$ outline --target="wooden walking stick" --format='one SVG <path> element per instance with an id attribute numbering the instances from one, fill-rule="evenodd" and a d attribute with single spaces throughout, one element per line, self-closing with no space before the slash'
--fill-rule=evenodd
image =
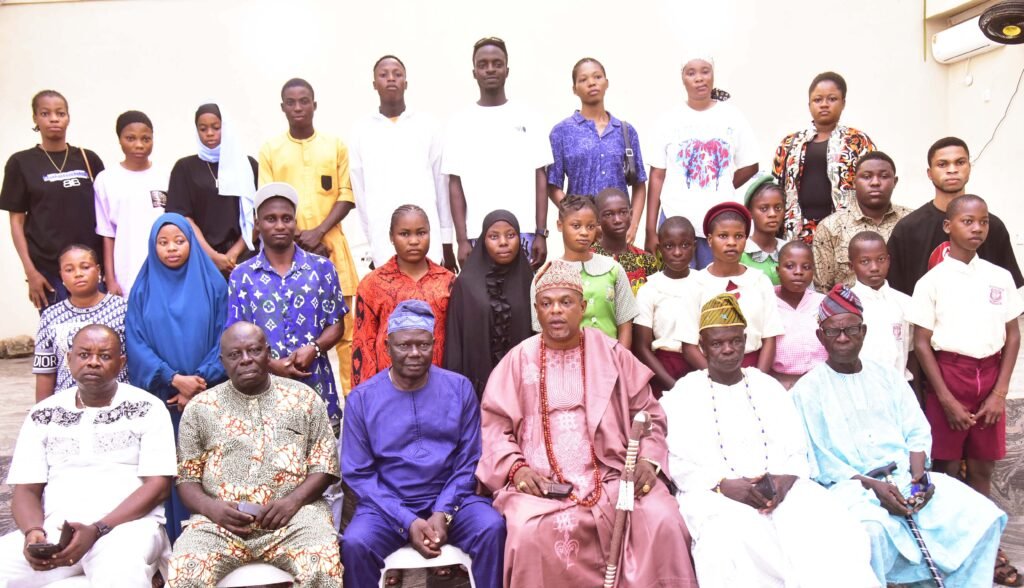
<path id="1" fill-rule="evenodd" d="M 604 588 L 613 588 L 617 582 L 618 565 L 622 555 L 625 529 L 629 513 L 633 510 L 634 494 L 634 476 L 641 438 L 649 432 L 651 424 L 650 415 L 644 411 L 639 411 L 634 417 L 627 449 L 624 469 L 620 480 L 618 498 L 610 550 L 606 562 L 604 582 Z"/>

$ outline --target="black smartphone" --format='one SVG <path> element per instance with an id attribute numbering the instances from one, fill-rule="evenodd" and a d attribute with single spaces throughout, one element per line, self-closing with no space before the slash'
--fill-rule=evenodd
<path id="1" fill-rule="evenodd" d="M 765 473 L 759 481 L 754 485 L 755 489 L 767 500 L 773 500 L 776 495 L 776 489 L 773 477 L 769 473 Z"/>
<path id="2" fill-rule="evenodd" d="M 573 489 L 573 485 L 570 483 L 564 483 L 550 482 L 546 488 L 546 497 L 551 498 L 567 498 L 571 493 Z"/>
<path id="3" fill-rule="evenodd" d="M 70 543 L 74 533 L 74 529 L 65 521 L 61 529 L 61 534 L 57 544 L 47 543 L 37 543 L 29 544 L 26 548 L 30 555 L 37 558 L 44 559 L 48 558 L 65 549 Z"/>

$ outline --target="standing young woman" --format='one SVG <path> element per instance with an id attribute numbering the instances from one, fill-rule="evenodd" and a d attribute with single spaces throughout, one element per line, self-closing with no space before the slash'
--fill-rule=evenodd
<path id="1" fill-rule="evenodd" d="M 408 299 L 420 299 L 429 303 L 435 317 L 433 364 L 441 366 L 444 358 L 446 317 L 454 274 L 426 258 L 430 245 L 430 227 L 426 212 L 420 207 L 407 204 L 397 208 L 391 216 L 390 237 L 397 255 L 362 279 L 357 288 L 355 326 L 352 361 L 352 388 L 391 365 L 386 349 L 388 318 L 398 302 Z"/>
<path id="2" fill-rule="evenodd" d="M 216 104 L 203 104 L 196 111 L 195 120 L 199 153 L 179 159 L 170 173 L 166 210 L 186 217 L 192 225 L 199 245 L 226 278 L 239 262 L 251 256 L 254 219 L 253 200 L 255 194 L 258 163 L 254 158 L 246 156 L 238 144 L 237 128 L 228 127 L 224 131 L 221 110 Z"/>
<path id="3" fill-rule="evenodd" d="M 554 161 L 548 168 L 549 195 L 557 207 L 567 193 L 594 196 L 606 188 L 616 188 L 625 193 L 632 188 L 632 207 L 626 238 L 627 243 L 633 243 L 642 219 L 647 190 L 646 185 L 647 176 L 643 165 L 638 134 L 635 127 L 614 117 L 605 109 L 604 100 L 609 82 L 603 65 L 595 59 L 587 57 L 577 62 L 572 70 L 573 92 L 580 100 L 581 108 L 553 128 L 549 136 Z M 634 173 L 627 179 L 625 168 L 627 153 L 631 153 Z"/>
<path id="4" fill-rule="evenodd" d="M 483 391 L 492 370 L 508 351 L 533 334 L 529 323 L 531 312 L 530 286 L 533 274 L 529 261 L 520 246 L 520 226 L 515 216 L 509 211 L 495 210 L 484 218 L 481 234 L 453 286 L 448 307 L 445 344 L 444 367 L 467 377 L 473 384 L 478 396 L 482 396 Z"/>
<path id="5" fill-rule="evenodd" d="M 35 345 L 35 352 L 32 370 L 36 381 L 36 402 L 40 401 L 55 393 L 76 385 L 69 368 L 67 357 L 74 336 L 84 327 L 91 324 L 103 324 L 117 332 L 124 343 L 127 305 L 122 297 L 100 291 L 102 271 L 98 255 L 94 249 L 80 244 L 71 244 L 62 251 L 58 259 L 60 271 L 58 284 L 68 293 L 67 297 L 46 307 L 41 314 Z M 121 382 L 128 382 L 127 371 L 122 367 L 117 379 Z"/>
<path id="6" fill-rule="evenodd" d="M 48 306 L 65 299 L 69 295 L 59 277 L 58 258 L 67 246 L 78 243 L 97 251 L 101 250 L 102 242 L 96 232 L 93 179 L 104 169 L 100 158 L 94 152 L 67 144 L 66 135 L 70 119 L 68 103 L 60 93 L 52 90 L 43 90 L 32 98 L 34 130 L 40 133 L 40 144 L 12 155 L 6 164 L 0 196 L 0 208 L 10 213 L 11 236 L 23 267 L 31 301 L 40 312 Z"/>
<path id="7" fill-rule="evenodd" d="M 182 411 L 189 400 L 197 394 L 226 380 L 227 376 L 221 364 L 219 340 L 227 317 L 227 285 L 212 262 L 201 248 L 189 222 L 178 214 L 168 213 L 160 216 L 150 228 L 147 258 L 138 275 L 129 298 L 126 331 L 129 376 L 134 385 L 150 392 L 168 405 L 176 439 Z M 181 523 L 190 516 L 173 487 L 172 492 L 165 505 L 168 535 L 172 543 L 181 532 Z"/>
<path id="8" fill-rule="evenodd" d="M 838 124 L 845 105 L 847 86 L 845 79 L 835 72 L 825 72 L 816 76 L 810 85 L 808 106 L 813 121 L 809 128 L 786 136 L 777 149 L 773 162 L 773 175 L 784 190 L 786 197 L 784 229 L 787 242 L 799 238 L 811 245 L 816 224 L 833 212 L 847 209 L 855 193 L 854 182 L 856 165 L 860 156 L 875 149 L 875 145 L 864 132 Z"/>
<path id="9" fill-rule="evenodd" d="M 164 211 L 168 178 L 166 168 L 155 167 L 150 158 L 153 148 L 153 126 L 148 116 L 139 111 L 126 111 L 119 116 L 116 123 L 117 136 L 125 158 L 119 165 L 106 169 L 97 175 L 95 187 L 96 232 L 103 237 L 103 261 L 106 285 L 109 292 L 125 297 L 129 295 L 136 277 L 146 259 L 146 243 L 153 223 Z"/>

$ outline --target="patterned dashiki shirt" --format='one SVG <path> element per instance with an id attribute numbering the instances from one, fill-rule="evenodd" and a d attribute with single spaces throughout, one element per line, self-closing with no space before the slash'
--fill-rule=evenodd
<path id="1" fill-rule="evenodd" d="M 289 271 L 283 277 L 275 271 L 262 251 L 251 260 L 235 268 L 231 275 L 229 289 L 229 308 L 226 326 L 242 321 L 254 323 L 263 329 L 271 348 L 272 357 L 278 359 L 286 357 L 296 349 L 311 344 L 328 327 L 341 321 L 349 310 L 344 301 L 336 270 L 330 260 L 295 247 L 293 262 Z M 300 380 L 314 389 L 326 403 L 329 415 L 334 422 L 340 419 L 337 387 L 329 359 L 325 355 L 315 359 L 308 369 L 312 376 Z"/>
<path id="2" fill-rule="evenodd" d="M 649 276 L 660 271 L 661 265 L 657 257 L 631 244 L 627 244 L 627 252 L 616 255 L 612 255 L 600 245 L 597 241 L 591 248 L 592 252 L 612 258 L 622 266 L 628 276 L 631 288 L 634 296 Z"/>

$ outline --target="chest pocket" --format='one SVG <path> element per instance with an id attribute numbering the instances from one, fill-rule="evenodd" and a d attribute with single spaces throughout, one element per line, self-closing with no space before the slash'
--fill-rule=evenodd
<path id="1" fill-rule="evenodd" d="M 337 169 L 330 166 L 323 166 L 319 168 L 317 173 L 319 182 L 318 191 L 321 195 L 336 195 L 338 191 Z"/>

